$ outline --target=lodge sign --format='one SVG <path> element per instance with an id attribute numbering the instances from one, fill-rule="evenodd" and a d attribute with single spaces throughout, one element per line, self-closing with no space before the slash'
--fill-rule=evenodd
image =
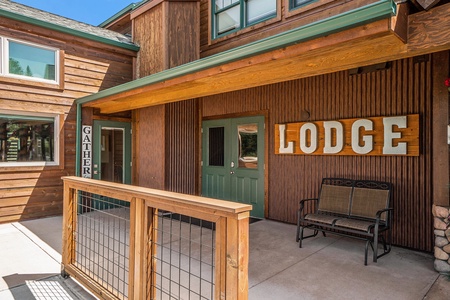
<path id="1" fill-rule="evenodd" d="M 82 152 L 81 150 L 82 157 L 82 161 L 81 166 L 82 170 L 81 174 L 83 178 L 92 178 L 92 126 L 89 126 L 85 125 L 83 126 L 82 127 Z"/>
<path id="2" fill-rule="evenodd" d="M 415 156 L 419 156 L 419 114 L 388 117 L 373 117 L 357 119 L 347 119 L 327 121 L 317 121 L 296 123 L 278 124 L 275 125 L 275 154 L 314 155 L 362 155 L 375 156 L 394 155 Z"/>

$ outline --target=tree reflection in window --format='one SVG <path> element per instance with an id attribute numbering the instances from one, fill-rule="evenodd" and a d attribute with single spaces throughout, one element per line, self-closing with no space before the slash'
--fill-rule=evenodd
<path id="1" fill-rule="evenodd" d="M 258 166 L 258 157 L 257 153 L 258 149 L 257 141 L 258 133 L 258 124 L 244 124 L 238 126 L 239 151 L 239 168 L 247 168 L 256 169 Z"/>
<path id="2" fill-rule="evenodd" d="M 26 117 L 22 119 L 21 117 L 0 115 L 0 162 L 6 162 L 29 161 L 54 161 L 54 118 L 38 118 L 34 119 Z"/>

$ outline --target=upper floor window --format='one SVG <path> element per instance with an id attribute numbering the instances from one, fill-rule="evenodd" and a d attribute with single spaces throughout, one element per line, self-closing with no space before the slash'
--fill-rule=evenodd
<path id="1" fill-rule="evenodd" d="M 51 48 L 2 37 L 0 37 L 0 52 L 1 56 L 0 69 L 0 74 L 10 77 L 19 78 L 51 83 L 58 83 L 59 73 L 59 50 Z"/>
<path id="2" fill-rule="evenodd" d="M 274 17 L 276 16 L 277 4 L 277 0 L 214 0 L 213 11 L 213 38 L 217 38 L 252 25 Z"/>
<path id="3" fill-rule="evenodd" d="M 45 114 L 11 114 L 0 111 L 0 166 L 28 166 L 59 165 L 59 138 L 58 134 L 59 122 L 59 117 Z"/>
<path id="4" fill-rule="evenodd" d="M 292 9 L 303 6 L 304 5 L 317 1 L 318 0 L 290 0 L 290 9 Z"/>

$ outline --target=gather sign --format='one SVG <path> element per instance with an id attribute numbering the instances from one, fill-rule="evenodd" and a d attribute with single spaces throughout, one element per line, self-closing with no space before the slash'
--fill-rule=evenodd
<path id="1" fill-rule="evenodd" d="M 412 115 L 381 117 L 374 117 L 355 119 L 348 119 L 325 121 L 319 121 L 279 124 L 275 124 L 275 154 L 318 155 L 360 155 L 377 156 L 392 155 L 415 156 L 419 156 L 419 114 Z"/>

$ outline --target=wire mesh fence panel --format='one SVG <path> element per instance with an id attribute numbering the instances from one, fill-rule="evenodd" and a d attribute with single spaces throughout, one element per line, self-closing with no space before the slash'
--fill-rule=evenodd
<path id="1" fill-rule="evenodd" d="M 78 191 L 77 222 L 74 235 L 75 237 L 75 266 L 120 299 L 128 299 L 129 255 L 130 211 L 129 203 L 121 200 L 82 191 Z"/>
<path id="2" fill-rule="evenodd" d="M 150 289 L 153 291 L 154 299 L 175 300 L 176 299 L 197 300 L 214 299 L 215 251 L 215 223 L 179 214 L 175 214 L 167 211 L 156 210 L 155 217 L 158 221 L 158 226 L 154 226 L 153 233 L 156 237 L 155 246 L 155 252 L 152 256 L 154 280 Z"/>

